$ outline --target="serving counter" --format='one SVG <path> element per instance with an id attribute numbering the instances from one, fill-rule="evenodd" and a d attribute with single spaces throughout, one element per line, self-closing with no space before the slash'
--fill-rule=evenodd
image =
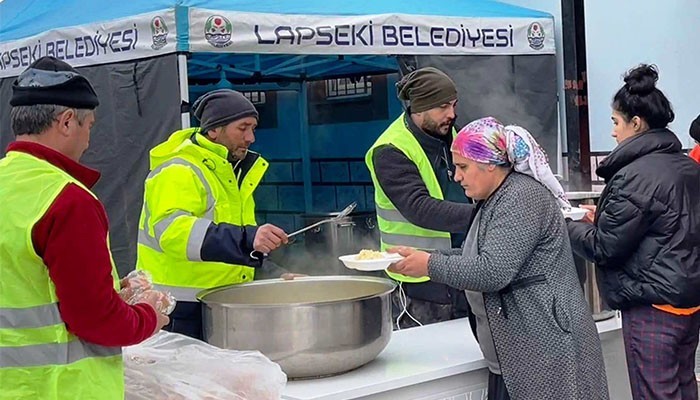
<path id="1" fill-rule="evenodd" d="M 342 400 L 346 399 L 381 400 L 406 400 L 410 399 L 431 400 L 486 400 L 486 394 L 488 370 L 478 345 L 471 332 L 468 320 L 464 318 L 395 332 L 386 348 L 374 361 L 353 371 L 333 377 L 288 382 L 282 398 L 286 400 Z M 596 323 L 602 341 L 611 399 L 620 400 L 631 399 L 625 361 L 620 318 L 616 317 Z"/>

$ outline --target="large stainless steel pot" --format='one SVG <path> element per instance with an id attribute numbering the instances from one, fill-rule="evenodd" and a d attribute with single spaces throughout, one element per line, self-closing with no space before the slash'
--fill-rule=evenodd
<path id="1" fill-rule="evenodd" d="M 390 293 L 397 287 L 392 281 L 383 278 L 352 276 L 299 277 L 290 281 L 278 280 L 264 280 L 212 289 L 200 293 L 197 298 L 204 303 L 203 312 L 204 335 L 207 342 L 222 348 L 240 350 L 258 350 L 280 365 L 289 378 L 306 378 L 333 375 L 355 369 L 374 359 L 388 344 L 392 330 Z"/>

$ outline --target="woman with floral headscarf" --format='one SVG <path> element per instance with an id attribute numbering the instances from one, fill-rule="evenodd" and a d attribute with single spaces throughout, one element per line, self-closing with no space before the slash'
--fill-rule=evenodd
<path id="1" fill-rule="evenodd" d="M 545 154 L 526 130 L 516 126 L 504 126 L 491 117 L 471 122 L 460 131 L 452 145 L 453 159 L 456 169 L 455 180 L 463 186 L 467 195 L 478 201 L 478 210 L 470 224 L 468 235 L 461 251 L 427 253 L 404 247 L 392 249 L 406 258 L 390 266 L 390 270 L 411 276 L 428 275 L 431 279 L 466 291 L 471 307 L 477 318 L 477 336 L 489 369 L 489 400 L 512 399 L 549 399 L 553 400 L 608 399 L 608 391 L 599 337 L 577 277 L 562 210 L 570 207 L 562 189 L 549 168 Z"/>

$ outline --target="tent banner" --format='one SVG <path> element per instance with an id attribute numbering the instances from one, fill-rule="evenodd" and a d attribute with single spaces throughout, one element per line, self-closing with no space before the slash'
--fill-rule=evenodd
<path id="1" fill-rule="evenodd" d="M 438 55 L 463 54 L 486 55 L 555 54 L 555 45 L 553 20 L 549 18 L 494 18 L 425 16 L 402 14 L 390 14 L 347 16 L 285 14 L 253 13 L 192 8 L 190 12 L 190 52 L 272 53 L 283 54 L 363 54 Z"/>
<path id="2" fill-rule="evenodd" d="M 111 21 L 57 29 L 27 38 L 0 43 L 0 78 L 16 76 L 37 59 L 44 56 L 53 56 L 76 67 L 117 62 L 149 57 L 176 52 L 176 34 L 175 13 L 172 9 L 148 13 Z"/>

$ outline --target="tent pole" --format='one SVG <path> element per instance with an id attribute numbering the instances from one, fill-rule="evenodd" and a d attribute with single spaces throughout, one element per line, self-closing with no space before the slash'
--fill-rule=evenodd
<path id="1" fill-rule="evenodd" d="M 309 120 L 308 113 L 307 82 L 302 81 L 298 93 L 299 120 L 300 136 L 302 163 L 305 212 L 310 214 L 313 210 L 311 181 L 311 168 L 310 145 L 308 123 Z"/>
<path id="2" fill-rule="evenodd" d="M 189 87 L 187 71 L 187 55 L 183 53 L 178 53 L 178 71 L 180 87 L 181 107 L 181 121 L 182 129 L 190 128 L 190 115 L 188 109 L 183 106 L 189 105 Z"/>
<path id="3" fill-rule="evenodd" d="M 563 180 L 568 180 L 567 175 L 564 170 L 563 165 L 563 141 L 562 134 L 565 130 L 565 123 L 564 125 L 561 117 L 562 113 L 562 106 L 561 99 L 558 99 L 557 104 L 557 108 L 560 110 L 557 114 L 557 124 L 558 128 L 557 133 L 557 143 L 556 166 L 557 170 L 556 174 L 562 177 Z"/>

